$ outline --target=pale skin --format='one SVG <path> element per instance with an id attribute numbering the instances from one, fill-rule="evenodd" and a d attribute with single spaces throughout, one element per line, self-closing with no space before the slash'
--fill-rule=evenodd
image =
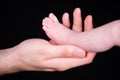
<path id="1" fill-rule="evenodd" d="M 80 47 L 85 50 L 91 52 L 103 52 L 108 50 L 114 46 L 120 46 L 120 30 L 119 32 L 120 28 L 120 20 L 116 20 L 108 23 L 92 30 L 83 32 L 76 32 L 71 30 L 67 28 L 62 24 L 58 21 L 57 17 L 52 13 L 48 14 L 52 17 L 47 17 L 44 19 L 43 20 L 43 30 L 46 32 L 47 36 L 58 44 L 67 44 L 76 46 Z"/>
<path id="2" fill-rule="evenodd" d="M 52 40 L 49 42 L 45 40 L 41 39 L 29 39 L 22 42 L 14 47 L 6 49 L 0 50 L 0 73 L 1 75 L 4 74 L 12 73 L 22 71 L 62 71 L 79 66 L 80 66 L 91 63 L 93 60 L 95 56 L 95 53 L 92 54 L 88 52 L 86 55 L 84 50 L 79 48 L 75 46 L 69 45 L 54 45 L 57 44 L 53 41 Z M 74 11 L 73 16 L 74 17 L 73 28 L 74 31 L 81 31 L 82 28 L 81 23 L 82 22 L 80 13 L 81 13 L 80 9 L 78 8 L 77 7 Z M 85 30 L 89 30 L 92 29 L 92 18 L 89 16 L 87 16 L 85 22 Z M 63 16 L 63 24 L 68 27 L 70 26 L 69 17 L 68 13 L 65 13 Z M 56 65 L 58 64 L 63 64 L 61 65 Z M 77 52 L 78 54 L 75 53 Z M 78 58 L 81 57 L 83 58 Z"/>

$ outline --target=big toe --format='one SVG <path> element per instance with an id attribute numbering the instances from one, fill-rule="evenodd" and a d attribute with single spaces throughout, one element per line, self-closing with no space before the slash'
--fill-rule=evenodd
<path id="1" fill-rule="evenodd" d="M 55 22 L 59 22 L 56 16 L 52 13 L 50 13 L 49 16 L 49 18 L 53 20 Z"/>

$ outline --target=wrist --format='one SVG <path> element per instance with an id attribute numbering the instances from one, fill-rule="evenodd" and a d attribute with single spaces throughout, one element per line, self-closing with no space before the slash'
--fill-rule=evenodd
<path id="1" fill-rule="evenodd" d="M 12 47 L 14 48 L 3 49 L 5 50 L 0 50 L 0 74 L 3 74 L 16 72 L 20 71 L 20 63 L 19 58 L 17 54 L 17 50 L 16 47 Z"/>

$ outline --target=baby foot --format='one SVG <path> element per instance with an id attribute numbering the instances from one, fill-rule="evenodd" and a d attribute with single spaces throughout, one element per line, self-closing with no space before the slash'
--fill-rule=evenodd
<path id="1" fill-rule="evenodd" d="M 55 15 L 51 13 L 48 18 L 47 16 L 45 19 L 44 18 L 42 23 L 43 27 L 43 30 L 46 32 L 47 36 L 58 44 L 65 44 L 69 43 L 69 37 L 73 35 L 70 34 L 73 34 L 73 31 L 70 30 L 60 23 Z"/>

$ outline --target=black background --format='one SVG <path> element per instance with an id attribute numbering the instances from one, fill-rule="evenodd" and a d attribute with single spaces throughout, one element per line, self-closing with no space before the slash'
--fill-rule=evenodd
<path id="1" fill-rule="evenodd" d="M 43 27 L 41 23 L 43 18 L 47 16 L 51 12 L 53 12 L 58 18 L 61 23 L 61 18 L 63 13 L 66 12 L 70 13 L 71 22 L 72 24 L 72 14 L 73 10 L 77 7 L 80 7 L 82 11 L 82 15 L 83 21 L 87 15 L 90 14 L 93 16 L 93 21 L 94 27 L 97 27 L 114 20 L 120 19 L 120 5 L 118 1 L 116 0 L 110 1 L 112 0 L 104 1 L 106 0 L 101 1 L 95 0 L 58 0 L 54 1 L 40 0 L 35 0 L 29 1 L 23 0 L 10 0 L 8 1 L 4 1 L 0 2 L 0 7 L 1 5 L 0 12 L 0 48 L 3 49 L 15 46 L 24 40 L 32 38 L 40 38 L 44 39 L 49 40 L 49 39 L 45 34 L 41 27 Z M 114 47 L 108 51 L 102 53 L 98 53 L 93 62 L 90 64 L 79 67 L 78 67 L 61 72 L 33 72 L 35 71 L 27 72 L 21 72 L 0 76 L 0 80 L 111 80 L 109 79 L 115 80 L 115 79 L 119 80 L 120 72 L 119 68 L 120 68 L 119 64 L 120 58 L 119 57 L 120 52 L 120 48 L 116 47 Z"/>

